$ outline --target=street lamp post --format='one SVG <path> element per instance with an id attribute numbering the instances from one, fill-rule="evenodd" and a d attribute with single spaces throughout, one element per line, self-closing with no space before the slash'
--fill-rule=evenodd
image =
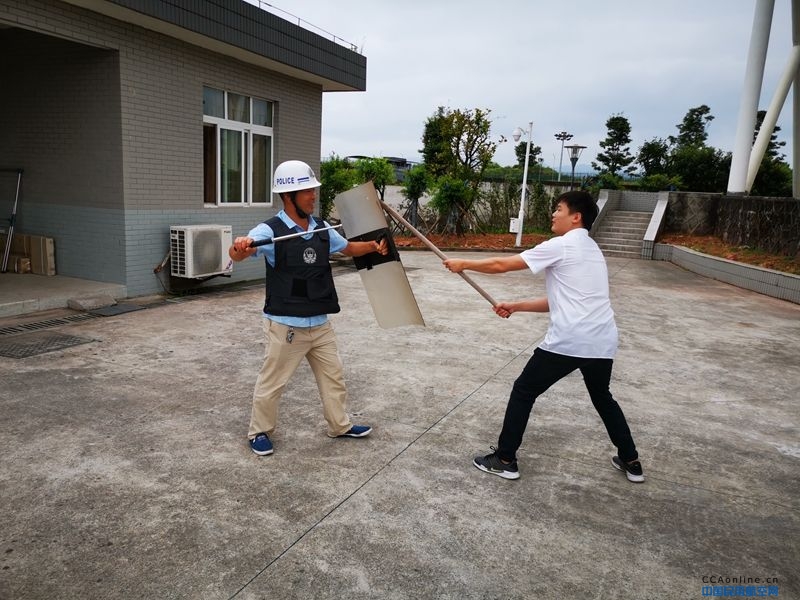
<path id="1" fill-rule="evenodd" d="M 516 237 L 515 246 L 520 248 L 522 241 L 523 227 L 525 206 L 527 183 L 527 179 L 532 133 L 532 127 L 533 123 L 529 121 L 529 126 L 528 130 L 523 130 L 517 127 L 512 134 L 514 141 L 518 142 L 523 133 L 527 134 L 527 144 L 524 164 L 520 208 L 517 223 L 518 228 Z"/>
<path id="2" fill-rule="evenodd" d="M 559 161 L 558 181 L 561 182 L 561 176 L 563 156 L 564 146 L 564 142 L 570 140 L 573 136 L 573 135 L 563 131 L 554 135 L 556 139 L 561 141 L 561 151 Z"/>
<path id="3" fill-rule="evenodd" d="M 565 147 L 569 152 L 569 157 L 571 162 L 572 168 L 571 181 L 570 186 L 570 190 L 572 190 L 574 186 L 574 180 L 575 168 L 578 160 L 582 152 L 586 147 L 581 145 L 571 145 Z"/>

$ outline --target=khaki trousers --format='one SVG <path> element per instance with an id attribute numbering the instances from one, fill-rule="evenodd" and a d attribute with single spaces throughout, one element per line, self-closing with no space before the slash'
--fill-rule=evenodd
<path id="1" fill-rule="evenodd" d="M 352 426 L 345 410 L 347 397 L 342 364 L 338 351 L 334 330 L 330 322 L 312 328 L 295 328 L 291 343 L 287 342 L 287 334 L 290 327 L 265 318 L 263 326 L 267 339 L 265 360 L 259 372 L 255 386 L 248 437 L 252 439 L 259 433 L 264 432 L 271 436 L 276 427 L 279 401 L 288 382 L 305 356 L 314 374 L 323 406 L 323 414 L 328 426 L 327 434 L 333 438 L 344 433 Z"/>

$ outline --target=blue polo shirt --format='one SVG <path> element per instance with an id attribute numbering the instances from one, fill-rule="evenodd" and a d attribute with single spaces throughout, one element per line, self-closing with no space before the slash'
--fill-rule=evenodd
<path id="1" fill-rule="evenodd" d="M 328 319 L 328 315 L 317 315 L 309 317 L 281 316 L 264 313 L 265 318 L 289 326 L 299 328 L 315 327 L 324 324 Z M 349 242 L 334 229 L 328 230 L 330 242 L 328 251 L 332 254 L 344 250 Z M 261 223 L 249 231 L 248 236 L 255 241 L 274 237 L 273 229 L 264 223 Z M 271 266 L 275 267 L 275 244 L 267 244 L 256 248 L 256 252 L 252 257 L 265 257 Z M 293 232 L 301 232 L 306 231 L 294 222 L 282 209 L 277 215 Z M 309 215 L 309 229 L 313 229 L 317 223 L 313 217 Z M 313 234 L 309 232 L 303 239 L 310 239 Z M 323 222 L 323 226 L 328 226 L 327 222 Z"/>

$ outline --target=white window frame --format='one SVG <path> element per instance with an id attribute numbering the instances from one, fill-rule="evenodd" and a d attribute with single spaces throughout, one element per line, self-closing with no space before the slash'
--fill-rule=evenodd
<path id="1" fill-rule="evenodd" d="M 274 127 L 253 124 L 253 99 L 269 102 L 274 107 L 274 103 L 267 100 L 236 92 L 231 92 L 248 98 L 249 106 L 250 124 L 226 118 L 216 117 L 203 114 L 203 124 L 215 125 L 216 188 L 214 205 L 206 202 L 204 206 L 217 206 L 232 207 L 237 206 L 254 207 L 273 206 L 273 199 L 271 189 L 271 178 L 273 170 L 274 144 Z M 243 170 L 241 185 L 245 196 L 241 202 L 222 202 L 222 158 L 221 135 L 222 129 L 242 132 L 242 141 L 240 151 L 242 156 L 246 158 L 246 164 Z M 254 135 L 260 135 L 269 138 L 269 149 L 270 163 L 267 168 L 266 179 L 268 187 L 268 196 L 265 201 L 253 201 L 253 145 Z M 224 92 L 223 113 L 228 115 L 228 90 L 223 90 L 210 86 L 204 86 Z"/>

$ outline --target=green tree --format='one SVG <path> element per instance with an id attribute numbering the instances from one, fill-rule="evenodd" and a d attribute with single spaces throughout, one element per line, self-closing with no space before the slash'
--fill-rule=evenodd
<path id="1" fill-rule="evenodd" d="M 471 191 L 466 181 L 457 177 L 447 174 L 438 178 L 430 204 L 446 221 L 445 225 L 448 230 L 455 229 L 458 235 L 463 235 L 463 229 L 459 230 L 458 223 L 463 223 L 463 213 L 464 207 L 470 204 Z"/>
<path id="2" fill-rule="evenodd" d="M 322 161 L 320 179 L 321 184 L 320 193 L 320 216 L 324 219 L 328 218 L 333 207 L 333 201 L 336 195 L 351 188 L 357 181 L 357 174 L 351 163 L 346 159 L 332 153 L 329 158 Z"/>
<path id="3" fill-rule="evenodd" d="M 598 144 L 605 151 L 597 154 L 596 162 L 592 161 L 592 167 L 601 173 L 609 173 L 616 176 L 621 172 L 625 174 L 631 174 L 636 170 L 632 164 L 635 159 L 631 153 L 629 145 L 631 141 L 630 133 L 631 127 L 628 119 L 620 114 L 610 116 L 606 123 L 607 137 Z"/>
<path id="4" fill-rule="evenodd" d="M 597 198 L 600 190 L 604 189 L 611 190 L 622 189 L 623 183 L 623 179 L 619 176 L 609 172 L 603 172 L 592 179 L 588 187 L 590 192 L 594 198 Z"/>
<path id="5" fill-rule="evenodd" d="M 780 150 L 785 146 L 786 142 L 778 140 L 777 133 L 781 130 L 780 126 L 775 126 L 769 140 L 757 174 L 749 194 L 756 196 L 791 197 L 793 193 L 792 184 L 792 171 L 790 166 L 785 163 L 785 157 Z M 765 110 L 758 110 L 753 140 L 755 141 L 761 129 L 766 114 Z"/>
<path id="6" fill-rule="evenodd" d="M 454 167 L 453 155 L 451 151 L 451 141 L 454 135 L 449 109 L 440 106 L 434 114 L 426 120 L 422 139 L 423 147 L 420 151 L 428 173 L 434 178 L 442 176 L 452 171 Z"/>
<path id="7" fill-rule="evenodd" d="M 429 188 L 429 176 L 424 164 L 413 166 L 406 174 L 403 186 L 402 193 L 409 201 L 410 223 L 416 227 L 418 222 L 418 214 L 419 200 Z"/>
<path id="8" fill-rule="evenodd" d="M 441 201 L 433 204 L 439 208 L 441 214 L 451 217 L 456 234 L 464 234 L 464 221 L 470 217 L 470 211 L 478 195 L 484 172 L 491 162 L 497 146 L 490 138 L 490 110 L 477 108 L 464 110 L 439 107 L 436 113 L 426 121 L 422 140 L 424 147 L 421 151 L 429 174 L 437 179 L 448 177 L 444 182 L 437 182 L 437 194 Z M 462 194 L 461 187 L 455 185 L 455 181 L 460 181 L 467 192 Z M 447 201 L 454 204 L 446 207 Z"/>
<path id="9" fill-rule="evenodd" d="M 677 124 L 678 132 L 677 137 L 670 136 L 669 141 L 671 145 L 677 148 L 681 148 L 689 146 L 696 147 L 704 147 L 708 136 L 707 130 L 710 123 L 714 118 L 708 106 L 703 104 L 688 110 L 681 124 Z"/>
<path id="10" fill-rule="evenodd" d="M 792 174 L 791 166 L 782 161 L 777 159 L 765 157 L 762 161 L 758 172 L 755 178 L 750 194 L 754 196 L 793 197 Z"/>
<path id="11" fill-rule="evenodd" d="M 644 176 L 647 177 L 658 175 L 666 175 L 669 167 L 669 155 L 670 147 L 666 140 L 659 138 L 654 138 L 643 143 L 639 150 L 636 161 L 641 167 Z"/>
<path id="12" fill-rule="evenodd" d="M 657 173 L 658 174 L 648 175 L 639 180 L 639 187 L 640 191 L 653 192 L 672 190 L 677 190 L 683 188 L 683 183 L 679 176 L 674 176 L 671 177 L 665 174 Z"/>
<path id="13" fill-rule="evenodd" d="M 363 183 L 368 181 L 372 181 L 382 201 L 384 200 L 386 186 L 394 184 L 396 180 L 394 169 L 391 164 L 384 158 L 367 158 L 357 160 L 354 167 L 357 176 L 358 182 Z"/>
<path id="14" fill-rule="evenodd" d="M 786 145 L 786 141 L 778 141 L 777 133 L 781 131 L 780 127 L 776 125 L 773 130 L 765 152 L 765 157 L 772 159 L 777 159 L 782 161 L 786 158 L 781 152 L 781 148 Z M 766 115 L 766 111 L 762 110 L 758 110 L 753 139 L 754 144 L 759 133 Z"/>
<path id="15" fill-rule="evenodd" d="M 515 153 L 517 160 L 518 167 L 524 168 L 526 148 L 527 148 L 527 141 L 525 142 L 519 142 L 515 147 Z M 537 164 L 538 157 L 541 153 L 541 147 L 531 144 L 529 156 L 529 169 Z"/>
<path id="16" fill-rule="evenodd" d="M 695 146 L 689 145 L 676 148 L 671 155 L 671 164 L 670 175 L 679 177 L 683 184 L 683 189 L 699 192 L 723 192 L 726 188 L 730 169 L 731 155 L 715 148 L 707 146 Z"/>

